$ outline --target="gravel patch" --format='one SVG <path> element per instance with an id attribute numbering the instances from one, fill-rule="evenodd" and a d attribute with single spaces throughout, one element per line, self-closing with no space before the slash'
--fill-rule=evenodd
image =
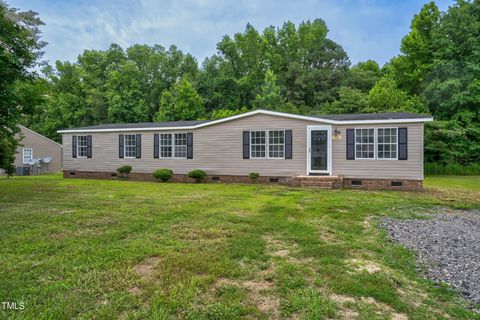
<path id="1" fill-rule="evenodd" d="M 381 221 L 380 225 L 386 229 L 394 240 L 415 251 L 426 272 L 427 277 L 438 283 L 443 282 L 455 288 L 466 298 L 476 304 L 480 303 L 480 211 L 475 210 L 471 211 L 459 211 L 429 215 L 427 220 L 401 220 L 386 218 Z"/>

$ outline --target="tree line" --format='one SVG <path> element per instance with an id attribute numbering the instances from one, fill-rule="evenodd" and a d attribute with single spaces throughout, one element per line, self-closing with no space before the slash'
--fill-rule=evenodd
<path id="1" fill-rule="evenodd" d="M 125 48 L 113 43 L 107 50 L 85 50 L 75 62 L 57 61 L 54 66 L 44 65 L 39 76 L 27 70 L 39 60 L 40 50 L 44 45 L 38 38 L 40 21 L 33 12 L 25 21 L 25 14 L 0 3 L 2 26 L 11 24 L 16 31 L 30 30 L 24 39 L 29 45 L 30 60 L 19 60 L 25 63 L 17 79 L 0 79 L 0 85 L 9 80 L 7 90 L 13 98 L 1 102 L 7 116 L 2 113 L 2 123 L 10 113 L 16 115 L 7 122 L 7 127 L 14 131 L 13 124 L 21 123 L 55 140 L 59 139 L 56 129 L 107 123 L 215 119 L 258 108 L 302 114 L 315 114 L 405 111 L 432 114 L 437 120 L 426 128 L 426 162 L 471 164 L 480 161 L 480 0 L 468 1 L 459 0 L 445 12 L 441 12 L 434 2 L 427 3 L 413 18 L 409 33 L 402 39 L 400 53 L 381 68 L 375 61 L 370 60 L 352 65 L 342 46 L 328 38 L 328 28 L 323 20 L 306 21 L 296 25 L 289 21 L 278 27 L 271 26 L 260 32 L 248 23 L 244 31 L 231 36 L 226 35 L 217 43 L 217 53 L 199 64 L 193 56 L 174 47 L 135 45 Z M 9 38 L 3 35 L 9 31 L 2 28 L 2 51 L 0 73 L 8 73 L 9 57 L 4 48 Z M 10 152 L 0 147 L 0 158 Z M 9 136 L 1 132 L 0 138 Z M 35 34 L 33 41 L 28 35 Z"/>

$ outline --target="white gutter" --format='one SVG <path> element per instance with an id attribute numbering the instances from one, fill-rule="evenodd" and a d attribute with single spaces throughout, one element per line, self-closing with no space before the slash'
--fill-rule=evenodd
<path id="1" fill-rule="evenodd" d="M 266 110 L 256 110 L 208 122 L 190 126 L 164 127 L 128 128 L 97 129 L 74 129 L 58 130 L 57 132 L 62 134 L 65 133 L 76 133 L 99 132 L 120 132 L 143 131 L 155 131 L 178 130 L 189 130 L 196 129 L 245 117 L 257 114 L 263 114 L 279 116 L 289 118 L 339 125 L 362 124 L 377 124 L 400 123 L 419 123 L 433 121 L 433 117 L 424 118 L 402 119 L 369 120 L 353 120 L 345 121 L 333 120 L 315 117 L 291 114 Z"/>

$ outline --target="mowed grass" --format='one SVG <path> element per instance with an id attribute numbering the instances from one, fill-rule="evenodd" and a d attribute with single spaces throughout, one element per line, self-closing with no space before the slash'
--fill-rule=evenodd
<path id="1" fill-rule="evenodd" d="M 457 176 L 441 175 L 436 176 L 427 176 L 424 184 L 427 188 L 431 187 L 434 188 L 438 188 L 446 190 L 453 189 L 458 190 L 462 190 L 466 192 L 480 192 L 480 176 Z"/>
<path id="2" fill-rule="evenodd" d="M 479 315 L 467 310 L 468 303 L 452 290 L 436 286 L 417 272 L 413 253 L 388 241 L 385 233 L 377 228 L 378 216 L 408 217 L 437 210 L 441 207 L 480 208 L 479 179 L 466 177 L 430 178 L 426 180 L 427 190 L 420 192 L 403 192 L 301 189 L 277 186 L 206 184 L 186 184 L 62 179 L 60 175 L 0 179 L 0 247 L 0 301 L 24 302 L 24 311 L 0 310 L 0 318 L 27 319 L 307 319 L 480 319 Z M 462 194 L 460 198 L 453 197 L 449 181 L 455 181 L 454 192 Z"/>

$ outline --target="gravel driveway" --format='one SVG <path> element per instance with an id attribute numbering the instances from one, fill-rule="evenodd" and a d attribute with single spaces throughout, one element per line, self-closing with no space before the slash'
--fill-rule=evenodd
<path id="1" fill-rule="evenodd" d="M 386 218 L 379 224 L 386 229 L 394 240 L 415 251 L 419 259 L 426 268 L 427 276 L 434 281 L 447 283 L 455 288 L 468 299 L 474 303 L 480 303 L 480 211 L 457 211 L 453 213 L 444 213 L 432 215 L 432 219 L 426 220 L 399 220 Z"/>

